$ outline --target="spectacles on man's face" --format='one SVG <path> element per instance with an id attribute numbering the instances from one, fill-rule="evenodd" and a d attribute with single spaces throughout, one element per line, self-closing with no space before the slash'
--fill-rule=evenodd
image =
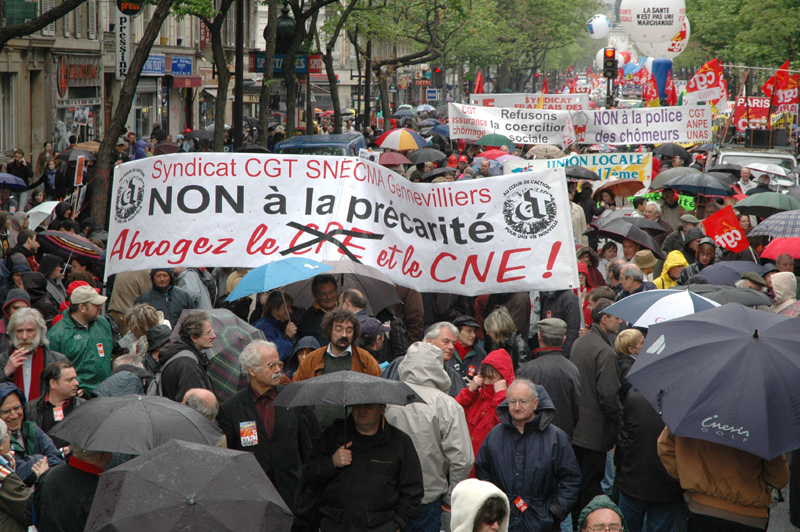
<path id="1" fill-rule="evenodd" d="M 533 402 L 530 400 L 521 399 L 517 400 L 513 399 L 509 399 L 511 400 L 508 400 L 508 404 L 512 406 L 518 405 L 522 407 L 526 407 Z"/>
<path id="2" fill-rule="evenodd" d="M 284 364 L 283 362 L 270 362 L 266 364 L 262 364 L 259 368 L 266 366 L 266 368 L 270 371 L 275 372 L 277 368 L 278 372 L 279 371 L 283 368 Z"/>
<path id="3" fill-rule="evenodd" d="M 619 532 L 623 529 L 621 524 L 596 524 L 598 525 L 589 526 L 588 530 L 592 532 Z"/>
<path id="4" fill-rule="evenodd" d="M 206 335 L 207 336 L 212 337 L 212 338 L 216 336 L 216 334 L 214 330 L 213 329 L 209 331 L 201 333 L 200 336 Z"/>
<path id="5" fill-rule="evenodd" d="M 20 404 L 10 408 L 0 410 L 0 416 L 6 416 L 12 413 L 12 411 L 16 413 L 22 412 L 23 408 L 24 407 Z"/>

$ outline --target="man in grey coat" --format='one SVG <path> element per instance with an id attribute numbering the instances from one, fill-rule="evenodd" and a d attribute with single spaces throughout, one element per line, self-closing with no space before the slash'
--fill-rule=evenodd
<path id="1" fill-rule="evenodd" d="M 604 313 L 605 309 L 613 303 L 607 299 L 599 299 L 592 310 L 593 324 L 587 333 L 573 344 L 571 360 L 579 370 L 581 385 L 581 394 L 578 423 L 574 429 L 572 445 L 581 468 L 581 486 L 580 503 L 577 509 L 581 509 L 596 496 L 602 494 L 601 482 L 604 477 L 606 458 L 606 453 L 616 444 L 621 408 L 618 396 L 620 385 L 617 371 L 616 354 L 608 335 L 617 333 L 622 320 L 617 317 Z"/>

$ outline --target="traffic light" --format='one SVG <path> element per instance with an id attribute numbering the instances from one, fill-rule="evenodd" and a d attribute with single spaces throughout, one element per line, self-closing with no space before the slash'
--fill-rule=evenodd
<path id="1" fill-rule="evenodd" d="M 442 69 L 437 67 L 433 71 L 433 86 L 438 88 L 444 86 L 444 78 Z"/>
<path id="2" fill-rule="evenodd" d="M 604 51 L 603 70 L 603 74 L 604 78 L 609 79 L 615 79 L 617 76 L 617 67 L 616 50 L 613 48 L 605 48 Z"/>

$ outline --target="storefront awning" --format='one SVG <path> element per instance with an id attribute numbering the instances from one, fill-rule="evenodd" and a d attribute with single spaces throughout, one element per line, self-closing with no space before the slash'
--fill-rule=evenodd
<path id="1" fill-rule="evenodd" d="M 203 78 L 198 75 L 192 75 L 184 76 L 172 75 L 173 83 L 173 88 L 186 88 L 201 87 L 203 84 Z"/>
<path id="2" fill-rule="evenodd" d="M 203 91 L 216 100 L 217 96 L 217 88 L 204 88 Z M 234 99 L 234 95 L 230 93 L 227 95 L 227 99 L 232 100 Z"/>

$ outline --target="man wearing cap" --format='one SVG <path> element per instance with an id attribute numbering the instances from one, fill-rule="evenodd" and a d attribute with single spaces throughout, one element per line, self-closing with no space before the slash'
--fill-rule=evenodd
<path id="1" fill-rule="evenodd" d="M 673 189 L 665 188 L 662 192 L 662 198 L 658 203 L 661 209 L 660 217 L 674 229 L 678 228 L 680 225 L 680 217 L 686 213 L 679 203 L 677 194 Z"/>
<path id="2" fill-rule="evenodd" d="M 40 263 L 39 271 L 46 279 L 46 289 L 48 294 L 60 305 L 66 301 L 66 289 L 63 285 L 62 280 L 64 276 L 63 265 L 63 259 L 55 255 L 49 254 L 43 256 Z"/>
<path id="3" fill-rule="evenodd" d="M 593 531 L 597 530 L 627 532 L 628 530 L 623 514 L 617 505 L 606 495 L 599 495 L 592 500 L 581 512 L 578 521 L 579 530 L 582 532 Z"/>
<path id="4" fill-rule="evenodd" d="M 51 349 L 64 354 L 74 365 L 82 388 L 89 392 L 112 373 L 111 355 L 117 348 L 111 325 L 107 318 L 101 315 L 102 306 L 108 298 L 100 295 L 92 286 L 79 286 L 71 294 L 69 308 L 63 311 L 61 320 L 56 323 L 47 334 Z"/>
<path id="5" fill-rule="evenodd" d="M 152 283 L 152 288 L 136 298 L 134 304 L 146 303 L 152 306 L 157 310 L 162 312 L 164 316 L 170 323 L 173 328 L 177 325 L 183 310 L 197 309 L 199 305 L 199 295 L 190 293 L 183 289 L 174 285 L 175 277 L 173 269 L 169 268 L 155 268 L 150 271 L 150 276 Z"/>
<path id="6" fill-rule="evenodd" d="M 458 173 L 458 174 L 462 174 L 468 165 L 468 158 L 464 155 L 462 155 L 458 157 L 457 167 Z"/>
<path id="7" fill-rule="evenodd" d="M 452 357 L 445 363 L 461 375 L 462 378 L 467 378 L 471 379 L 480 373 L 480 366 L 482 362 L 487 355 L 486 351 L 476 343 L 477 333 L 480 326 L 474 318 L 470 316 L 462 316 L 457 318 L 453 321 L 453 325 L 458 329 L 457 337 Z"/>
<path id="8" fill-rule="evenodd" d="M 367 317 L 361 321 L 361 328 L 360 335 L 357 342 L 358 347 L 361 347 L 368 351 L 377 361 L 382 362 L 381 350 L 384 344 L 385 334 L 391 329 L 375 318 Z"/>
<path id="9" fill-rule="evenodd" d="M 762 276 L 754 272 L 743 272 L 740 281 L 736 282 L 735 286 L 741 288 L 750 288 L 764 293 L 767 289 L 767 285 L 766 282 Z"/>
<path id="10" fill-rule="evenodd" d="M 686 234 L 689 229 L 697 226 L 701 222 L 694 215 L 687 214 L 680 217 L 680 224 L 677 230 L 667 235 L 662 245 L 662 252 L 666 255 L 673 251 L 682 251 L 686 243 Z"/>
<path id="11" fill-rule="evenodd" d="M 519 367 L 516 373 L 517 378 L 526 379 L 543 386 L 552 400 L 555 407 L 555 417 L 552 423 L 566 433 L 571 441 L 575 425 L 578 423 L 581 392 L 580 376 L 577 367 L 563 355 L 561 346 L 565 338 L 567 325 L 563 320 L 556 318 L 547 318 L 537 322 L 539 347 L 532 352 L 533 359 Z"/>
<path id="12" fill-rule="evenodd" d="M 115 145 L 115 152 L 113 155 L 113 159 L 115 166 L 123 163 L 129 162 L 131 159 L 127 152 L 127 143 L 123 137 L 119 137 Z"/>

